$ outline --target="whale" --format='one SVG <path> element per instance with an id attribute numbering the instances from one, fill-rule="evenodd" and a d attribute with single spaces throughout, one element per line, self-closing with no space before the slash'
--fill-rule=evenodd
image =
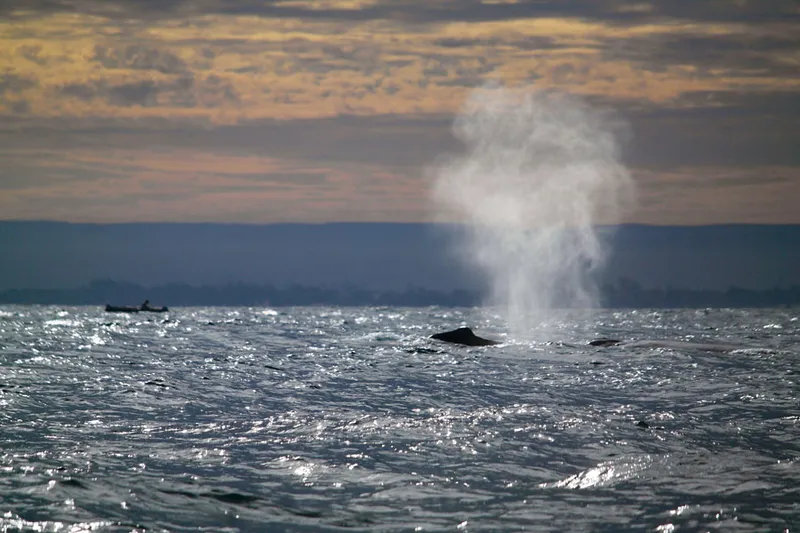
<path id="1" fill-rule="evenodd" d="M 625 349 L 648 348 L 664 348 L 676 350 L 684 349 L 691 350 L 700 350 L 718 352 L 728 352 L 743 348 L 742 346 L 738 346 L 720 343 L 682 341 L 682 340 L 653 339 L 647 340 L 624 340 L 612 338 L 598 338 L 588 342 L 588 345 L 599 348 L 617 347 Z M 429 338 L 455 344 L 469 346 L 489 346 L 502 344 L 502 342 L 477 336 L 470 327 L 462 327 L 453 330 L 435 334 Z"/>
<path id="2" fill-rule="evenodd" d="M 594 339 L 588 343 L 591 346 L 603 348 L 608 347 L 616 347 L 625 349 L 648 348 L 662 348 L 676 350 L 697 350 L 717 352 L 728 352 L 745 348 L 744 346 L 740 346 L 722 343 L 704 342 L 695 342 L 678 340 L 660 339 L 628 340 L 630 341 L 607 338 Z"/>
<path id="3" fill-rule="evenodd" d="M 600 339 L 596 339 L 589 342 L 589 346 L 601 347 L 614 346 L 619 344 L 623 342 L 623 341 L 616 339 L 612 339 L 602 338 Z"/>
<path id="4" fill-rule="evenodd" d="M 501 342 L 476 336 L 470 328 L 466 327 L 462 327 L 455 330 L 440 333 L 432 335 L 430 338 L 455 344 L 470 346 L 488 346 L 501 344 Z"/>

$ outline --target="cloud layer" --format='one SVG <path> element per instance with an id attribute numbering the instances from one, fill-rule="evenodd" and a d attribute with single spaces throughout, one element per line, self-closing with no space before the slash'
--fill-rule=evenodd
<path id="1" fill-rule="evenodd" d="M 795 149 L 800 127 L 800 9 L 795 1 L 576 1 L 299 1 L 170 1 L 29 0 L 0 2 L 0 210 L 5 218 L 56 218 L 70 220 L 229 220 L 233 221 L 426 220 L 427 166 L 443 153 L 459 149 L 448 126 L 471 90 L 487 80 L 568 91 L 613 108 L 631 124 L 632 138 L 626 147 L 626 159 L 640 179 L 646 201 L 632 219 L 659 223 L 764 222 L 800 222 L 798 210 L 768 199 L 800 194 L 800 157 Z M 748 198 L 764 198 L 764 203 L 741 201 L 741 189 L 731 183 L 749 179 Z M 781 175 L 779 184 L 765 177 Z"/>

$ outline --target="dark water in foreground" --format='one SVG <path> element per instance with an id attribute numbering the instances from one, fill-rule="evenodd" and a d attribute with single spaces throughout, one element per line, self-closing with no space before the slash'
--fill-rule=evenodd
<path id="1" fill-rule="evenodd" d="M 486 337 L 505 338 L 501 319 L 479 309 L 301 308 L 281 309 L 185 308 L 162 315 L 112 315 L 95 308 L 0 306 L 0 531 L 545 531 L 782 531 L 800 528 L 800 323 L 797 310 L 630 311 L 563 314 L 554 318 L 550 333 L 539 341 L 480 348 L 456 347 L 426 339 L 430 334 L 466 323 Z M 603 335 L 632 339 L 675 339 L 693 343 L 722 343 L 710 348 L 689 345 L 592 348 L 586 341 Z"/>

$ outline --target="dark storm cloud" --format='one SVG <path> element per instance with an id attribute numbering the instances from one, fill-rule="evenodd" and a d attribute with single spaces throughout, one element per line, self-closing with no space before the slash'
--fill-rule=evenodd
<path id="1" fill-rule="evenodd" d="M 635 23 L 667 18 L 703 22 L 748 22 L 752 23 L 797 21 L 800 17 L 797 0 L 655 0 L 648 2 L 625 2 L 617 0 L 524 0 L 510 4 L 485 4 L 479 0 L 429 0 L 422 2 L 403 0 L 387 0 L 358 9 L 319 9 L 269 0 L 119 0 L 112 2 L 105 0 L 1 0 L 0 14 L 18 10 L 43 13 L 57 11 L 91 13 L 123 18 L 133 17 L 144 18 L 188 14 L 247 14 L 269 17 L 291 17 L 332 20 L 360 20 L 393 19 L 421 22 L 466 21 L 475 22 L 534 17 L 557 17 L 601 20 L 606 22 Z"/>

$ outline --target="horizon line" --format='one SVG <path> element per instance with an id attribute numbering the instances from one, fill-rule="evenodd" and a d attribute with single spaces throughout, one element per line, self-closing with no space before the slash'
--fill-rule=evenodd
<path id="1" fill-rule="evenodd" d="M 138 221 L 84 222 L 44 219 L 0 219 L 0 224 L 6 223 L 17 224 L 55 224 L 93 226 L 153 225 L 189 225 L 248 226 L 254 227 L 275 226 L 315 226 L 356 225 L 432 226 L 469 226 L 470 222 L 434 222 L 368 221 L 283 222 L 231 222 L 209 221 L 186 221 L 182 222 L 170 221 Z M 732 222 L 705 224 L 660 224 L 633 222 L 623 222 L 615 224 L 596 224 L 592 227 L 602 228 L 617 227 L 679 228 L 739 227 L 746 226 L 759 226 L 763 227 L 772 226 L 790 227 L 795 226 L 800 227 L 800 223 L 794 223 Z"/>

